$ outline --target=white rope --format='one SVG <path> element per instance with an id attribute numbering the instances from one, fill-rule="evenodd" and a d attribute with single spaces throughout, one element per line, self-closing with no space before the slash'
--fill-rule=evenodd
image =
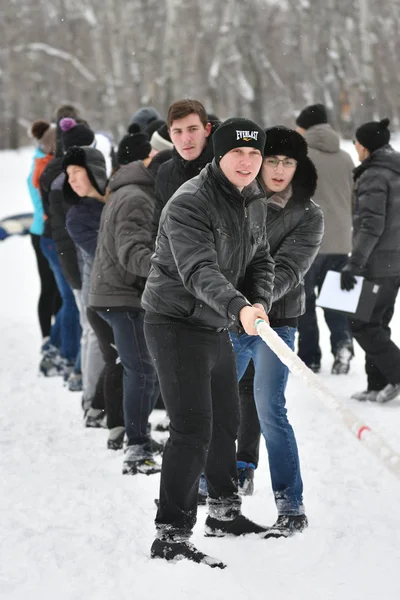
<path id="1" fill-rule="evenodd" d="M 375 433 L 366 425 L 362 423 L 356 415 L 352 411 L 341 404 L 322 382 L 320 378 L 312 371 L 305 364 L 287 345 L 269 325 L 263 319 L 257 319 L 255 325 L 259 335 L 293 374 L 301 378 L 324 403 L 330 406 L 330 408 L 340 415 L 347 428 L 377 456 L 393 474 L 400 478 L 400 455 L 393 450 L 380 436 Z"/>

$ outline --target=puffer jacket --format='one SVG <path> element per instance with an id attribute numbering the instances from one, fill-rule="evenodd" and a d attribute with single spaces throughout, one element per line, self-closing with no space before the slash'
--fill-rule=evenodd
<path id="1" fill-rule="evenodd" d="M 142 306 L 148 312 L 179 319 L 204 327 L 218 330 L 238 323 L 240 309 L 250 303 L 260 302 L 268 313 L 271 305 L 274 269 L 274 264 L 269 252 L 266 230 L 267 203 L 263 190 L 257 181 L 245 188 L 242 193 L 229 182 L 214 160 L 196 177 L 183 184 L 167 204 L 162 213 L 151 269 L 142 299 Z"/>
<path id="2" fill-rule="evenodd" d="M 400 275 L 400 154 L 388 144 L 374 152 L 354 170 L 354 177 L 355 183 L 353 205 L 353 246 L 350 263 L 357 272 L 369 279 L 384 277 L 395 277 Z"/>
<path id="3" fill-rule="evenodd" d="M 91 288 L 89 296 L 89 306 L 98 309 L 114 309 L 141 310 L 141 297 L 150 268 L 150 259 L 153 252 L 157 230 L 158 216 L 155 206 L 155 172 L 150 168 L 146 168 L 140 160 L 124 166 L 110 179 L 109 186 L 111 193 L 102 213 L 96 253 L 91 276 Z"/>

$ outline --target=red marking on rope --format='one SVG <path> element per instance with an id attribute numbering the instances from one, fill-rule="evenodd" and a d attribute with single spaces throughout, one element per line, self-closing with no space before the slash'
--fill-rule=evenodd
<path id="1" fill-rule="evenodd" d="M 371 431 L 371 429 L 367 426 L 362 426 L 359 430 L 357 436 L 360 441 L 362 435 L 364 431 Z"/>

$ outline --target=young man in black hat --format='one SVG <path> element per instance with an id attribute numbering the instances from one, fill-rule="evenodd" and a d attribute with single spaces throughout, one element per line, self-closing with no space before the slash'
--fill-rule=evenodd
<path id="1" fill-rule="evenodd" d="M 257 124 L 247 119 L 233 118 L 224 122 L 214 134 L 215 159 L 195 178 L 182 185 L 163 210 L 151 269 L 142 299 L 145 314 L 145 337 L 158 374 L 162 394 L 171 420 L 170 437 L 164 450 L 161 479 L 159 508 L 156 519 L 157 535 L 150 555 L 170 560 L 182 557 L 220 567 L 224 565 L 206 557 L 188 542 L 197 514 L 197 493 L 200 475 L 204 472 L 208 481 L 209 501 L 209 515 L 206 521 L 206 535 L 216 536 L 260 533 L 265 530 L 241 515 L 237 484 L 236 455 L 235 442 L 238 424 L 238 393 L 236 363 L 227 327 L 240 322 L 248 335 L 256 335 L 255 318 L 267 319 L 272 294 L 274 269 L 266 234 L 266 202 L 264 192 L 256 180 L 262 162 L 265 134 Z"/>
<path id="2" fill-rule="evenodd" d="M 317 187 L 313 196 L 314 201 L 321 207 L 325 217 L 325 231 L 319 252 L 305 278 L 306 311 L 298 320 L 299 338 L 299 357 L 315 372 L 320 372 L 322 355 L 319 340 L 319 330 L 316 309 L 316 300 L 328 270 L 339 271 L 346 263 L 351 247 L 353 170 L 354 166 L 351 156 L 340 148 L 340 137 L 328 122 L 327 110 L 323 104 L 316 104 L 305 107 L 296 119 L 296 129 L 306 140 L 310 158 L 315 165 L 318 175 Z M 350 362 L 354 354 L 349 320 L 345 315 L 328 309 L 324 309 L 324 317 L 330 331 L 331 350 L 334 358 L 331 370 L 333 374 L 347 374 L 350 368 Z"/>
<path id="3" fill-rule="evenodd" d="M 370 321 L 366 323 L 355 320 L 351 321 L 353 335 L 365 352 L 365 366 L 368 382 L 368 390 L 352 395 L 354 399 L 376 401 L 381 403 L 389 401 L 400 395 L 400 350 L 390 338 L 389 324 L 393 316 L 395 303 L 400 285 L 400 254 L 399 250 L 400 230 L 400 154 L 389 145 L 390 138 L 389 119 L 385 118 L 378 122 L 369 122 L 358 128 L 355 135 L 355 145 L 361 164 L 354 170 L 353 237 L 352 253 L 347 265 L 342 269 L 341 281 L 342 289 L 351 290 L 354 286 L 356 274 L 362 275 L 380 286 L 375 306 Z"/>
<path id="4" fill-rule="evenodd" d="M 272 307 L 269 316 L 271 326 L 281 339 L 293 350 L 298 317 L 305 311 L 305 296 L 303 278 L 317 254 L 323 235 L 323 215 L 321 210 L 311 199 L 316 187 L 317 176 L 315 167 L 307 155 L 307 144 L 300 134 L 284 127 L 274 127 L 266 130 L 265 155 L 261 171 L 261 177 L 268 199 L 267 232 L 271 254 L 275 262 L 275 276 Z M 287 418 L 285 391 L 289 373 L 288 369 L 261 338 L 246 334 L 231 334 L 237 359 L 239 379 L 246 371 L 240 386 L 241 421 L 238 438 L 238 465 L 240 486 L 245 494 L 251 486 L 254 470 L 257 465 L 260 425 L 267 447 L 271 481 L 278 513 L 278 520 L 263 537 L 286 537 L 302 530 L 308 525 L 303 504 L 303 489 L 297 445 L 294 432 Z"/>

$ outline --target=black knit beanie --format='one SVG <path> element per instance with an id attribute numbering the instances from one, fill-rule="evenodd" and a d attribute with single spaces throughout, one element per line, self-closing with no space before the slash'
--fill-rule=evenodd
<path id="1" fill-rule="evenodd" d="M 138 160 L 142 160 L 148 157 L 151 151 L 151 146 L 147 133 L 141 132 L 139 125 L 132 123 L 128 129 L 128 134 L 123 137 L 118 146 L 117 155 L 118 164 L 122 166 Z"/>
<path id="2" fill-rule="evenodd" d="M 328 118 L 326 109 L 323 104 L 314 104 L 316 105 L 311 105 L 303 109 L 299 115 L 296 120 L 296 124 L 300 127 L 306 130 L 315 125 L 324 124 L 328 122 Z"/>
<path id="3" fill-rule="evenodd" d="M 77 122 L 75 119 L 69 118 L 62 118 L 59 124 L 61 131 L 61 138 L 63 149 L 65 151 L 74 146 L 90 146 L 95 141 L 95 134 L 86 124 Z"/>
<path id="4" fill-rule="evenodd" d="M 373 121 L 361 125 L 356 131 L 355 136 L 358 142 L 363 146 L 371 153 L 380 148 L 388 144 L 390 140 L 390 132 L 388 128 L 390 121 L 387 117 L 378 122 Z"/>
<path id="5" fill-rule="evenodd" d="M 265 141 L 265 134 L 261 127 L 254 122 L 245 118 L 238 117 L 227 119 L 217 128 L 212 137 L 215 159 L 218 165 L 220 160 L 226 153 L 235 148 L 242 147 L 252 147 L 258 149 L 263 156 Z"/>
<path id="6" fill-rule="evenodd" d="M 275 156 L 280 155 L 292 158 L 298 161 L 307 156 L 308 150 L 307 143 L 303 136 L 294 130 L 281 126 L 276 126 L 265 130 L 266 138 L 264 153 L 264 156 Z"/>

